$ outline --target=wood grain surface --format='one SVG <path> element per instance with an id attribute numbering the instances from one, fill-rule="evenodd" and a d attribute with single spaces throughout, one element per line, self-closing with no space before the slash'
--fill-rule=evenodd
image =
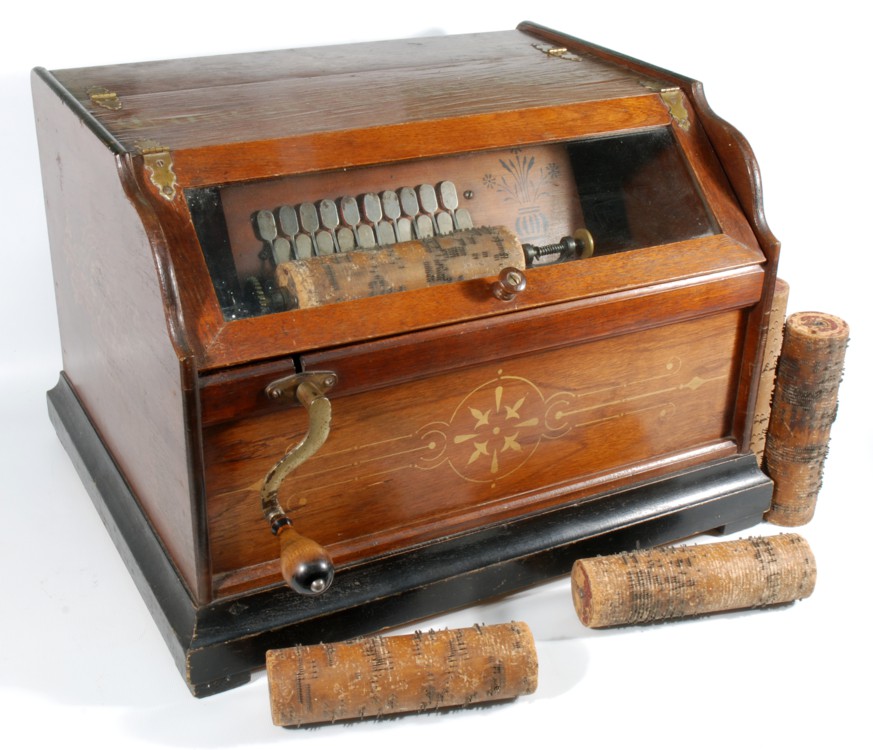
<path id="1" fill-rule="evenodd" d="M 744 142 L 710 116 L 700 90 L 670 73 L 526 24 L 518 30 L 491 34 L 37 73 L 34 80 L 49 205 L 64 207 L 50 218 L 65 354 L 70 378 L 197 602 L 277 581 L 275 548 L 252 501 L 266 470 L 307 430 L 302 409 L 280 410 L 262 395 L 272 377 L 323 365 L 339 373 L 335 433 L 286 504 L 303 533 L 326 545 L 343 565 L 528 513 L 715 454 L 746 450 L 778 249 L 763 223 L 756 164 Z M 527 148 L 562 171 L 565 144 L 587 137 L 651 130 L 670 134 L 698 185 L 710 234 L 556 266 L 528 269 L 528 288 L 511 301 L 494 299 L 490 277 L 254 318 L 224 319 L 186 199 L 186 190 L 208 186 L 240 200 L 231 231 L 251 231 L 251 206 L 273 212 L 271 187 L 291 181 L 321 198 L 335 176 L 355 173 L 379 188 L 446 177 L 414 170 L 485 153 L 507 160 Z M 172 191 L 155 185 L 143 155 L 144 141 L 158 141 L 177 179 Z M 571 230 L 582 219 L 573 185 L 565 179 L 547 218 Z M 117 92 L 121 109 L 102 109 L 88 94 L 93 85 Z M 493 421 L 499 416 L 537 429 L 525 434 Z M 642 242 L 660 241 L 658 221 Z M 666 377 L 665 393 L 645 388 Z M 384 185 L 386 176 L 404 177 L 397 185 Z"/>
<path id="2" fill-rule="evenodd" d="M 325 447 L 284 483 L 282 503 L 300 533 L 323 544 L 339 566 L 562 503 L 616 480 L 616 471 L 627 481 L 655 457 L 679 459 L 684 453 L 729 437 L 737 374 L 734 354 L 742 337 L 744 314 L 732 311 L 621 336 L 514 355 L 511 340 L 505 342 L 505 357 L 428 376 L 431 361 L 439 358 L 425 347 L 420 357 L 414 349 L 404 353 L 419 367 L 420 377 L 380 389 L 373 380 L 363 392 L 346 374 L 342 359 L 333 360 L 339 382 L 333 402 L 333 427 Z M 274 539 L 261 515 L 259 489 L 267 470 L 307 431 L 306 414 L 300 408 L 275 411 L 256 418 L 242 418 L 204 430 L 212 561 L 219 589 L 258 585 L 278 577 Z M 665 460 L 660 472 L 669 471 L 672 461 Z M 350 392 L 343 396 L 342 383 L 348 380 Z M 489 336 L 503 339 L 499 327 Z"/>

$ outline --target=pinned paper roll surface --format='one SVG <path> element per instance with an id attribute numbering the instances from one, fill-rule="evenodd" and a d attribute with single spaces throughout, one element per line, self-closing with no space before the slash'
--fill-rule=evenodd
<path id="1" fill-rule="evenodd" d="M 768 330 L 764 345 L 764 357 L 756 395 L 756 405 L 750 446 L 758 461 L 759 467 L 763 462 L 767 429 L 770 417 L 772 399 L 779 356 L 781 350 L 789 293 L 789 286 L 783 279 L 777 279 L 770 313 Z"/>
<path id="2" fill-rule="evenodd" d="M 276 270 L 276 283 L 288 290 L 300 309 L 470 279 L 495 276 L 506 267 L 525 268 L 525 255 L 517 237 L 503 227 L 480 227 L 369 250 L 352 251 L 280 263 Z"/>
<path id="3" fill-rule="evenodd" d="M 783 344 L 778 367 L 764 457 L 764 467 L 774 483 L 774 495 L 771 510 L 764 516 L 769 522 L 782 526 L 797 526 L 808 522 L 813 516 L 822 480 L 831 427 L 836 416 L 839 385 L 841 380 L 849 334 L 848 324 L 836 316 L 814 312 L 804 312 L 791 315 L 786 322 Z"/>
<path id="4" fill-rule="evenodd" d="M 573 602 L 580 620 L 588 627 L 596 628 L 645 623 L 681 617 L 785 603 L 808 597 L 812 593 L 816 578 L 815 559 L 807 542 L 796 533 L 709 544 L 651 549 L 575 561 L 571 575 Z"/>
<path id="5" fill-rule="evenodd" d="M 534 692 L 537 686 L 538 666 L 533 636 L 524 622 L 431 632 L 418 632 L 413 635 L 363 638 L 340 643 L 303 646 L 266 652 L 266 662 L 273 721 L 278 726 L 293 726 L 420 711 L 514 698 Z"/>

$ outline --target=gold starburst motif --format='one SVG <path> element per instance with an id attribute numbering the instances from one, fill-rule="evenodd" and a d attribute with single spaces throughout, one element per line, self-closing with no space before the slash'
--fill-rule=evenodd
<path id="1" fill-rule="evenodd" d="M 678 392 L 698 389 L 709 381 L 695 375 L 680 381 L 681 359 L 671 356 L 656 370 L 647 377 L 604 383 L 597 387 L 576 392 L 556 391 L 546 395 L 533 381 L 498 370 L 497 377 L 484 382 L 461 399 L 448 421 L 428 423 L 416 433 L 428 449 L 415 464 L 422 469 L 433 469 L 447 462 L 453 471 L 465 480 L 493 484 L 509 476 L 526 464 L 544 440 L 564 439 L 572 432 L 576 432 L 578 445 L 583 445 L 588 431 L 604 423 L 637 418 L 642 414 L 656 412 L 660 420 L 669 420 L 677 410 L 673 400 Z"/>
<path id="2" fill-rule="evenodd" d="M 524 406 L 527 396 L 523 395 L 512 403 L 504 403 L 505 388 L 501 383 L 493 389 L 493 407 L 483 411 L 472 406 L 467 407 L 473 427 L 470 433 L 455 435 L 454 444 L 472 443 L 473 449 L 467 461 L 468 466 L 480 460 L 488 461 L 490 474 L 495 475 L 500 472 L 501 457 L 508 453 L 510 458 L 513 454 L 523 454 L 523 448 L 519 441 L 522 432 L 530 428 L 535 428 L 541 423 L 538 416 L 528 416 L 524 412 Z"/>
<path id="3" fill-rule="evenodd" d="M 476 481 L 491 481 L 512 472 L 526 461 L 535 450 L 542 436 L 542 420 L 543 398 L 536 386 L 526 379 L 503 375 L 501 371 L 498 377 L 470 393 L 458 407 L 451 419 L 451 463 L 455 471 L 468 479 Z"/>

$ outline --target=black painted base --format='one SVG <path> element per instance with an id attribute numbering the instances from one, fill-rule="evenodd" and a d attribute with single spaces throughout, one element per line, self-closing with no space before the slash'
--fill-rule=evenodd
<path id="1" fill-rule="evenodd" d="M 229 599 L 199 608 L 195 606 L 134 497 L 63 374 L 48 396 L 50 417 L 164 637 L 186 682 L 196 697 L 226 690 L 248 681 L 251 671 L 263 667 L 266 650 L 293 645 L 341 640 L 457 608 L 567 574 L 577 558 L 676 541 L 701 532 L 733 532 L 758 523 L 770 504 L 773 483 L 758 469 L 754 456 L 744 455 L 716 461 L 652 481 L 613 491 L 522 519 L 428 544 L 410 551 L 338 571 L 332 587 L 320 597 L 302 597 L 284 586 Z"/>

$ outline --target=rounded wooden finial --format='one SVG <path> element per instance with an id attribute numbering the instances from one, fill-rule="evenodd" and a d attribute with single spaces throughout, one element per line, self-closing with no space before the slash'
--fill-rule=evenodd
<path id="1" fill-rule="evenodd" d="M 333 581 L 334 573 L 333 563 L 325 549 L 314 541 L 298 534 L 289 523 L 278 530 L 280 545 L 280 567 L 283 578 L 290 587 L 298 593 L 306 595 L 319 595 L 328 589 Z"/>

